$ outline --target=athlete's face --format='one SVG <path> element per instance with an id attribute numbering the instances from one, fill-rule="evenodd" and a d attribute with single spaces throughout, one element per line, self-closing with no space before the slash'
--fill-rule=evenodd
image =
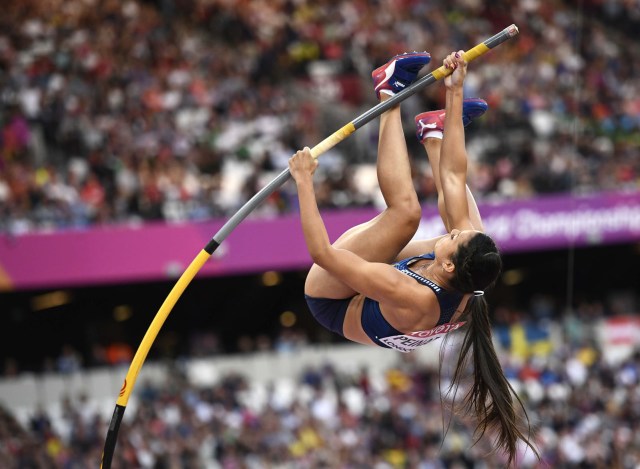
<path id="1" fill-rule="evenodd" d="M 462 230 L 453 229 L 448 235 L 439 239 L 434 248 L 435 257 L 437 261 L 444 262 L 451 261 L 454 255 L 457 251 L 460 245 L 464 245 L 470 241 L 479 231 L 473 230 Z"/>

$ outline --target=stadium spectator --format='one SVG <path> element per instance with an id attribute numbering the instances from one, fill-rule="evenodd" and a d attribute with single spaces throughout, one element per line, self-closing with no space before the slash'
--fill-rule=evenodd
<path id="1" fill-rule="evenodd" d="M 492 450 L 488 438 L 471 448 L 473 424 L 455 415 L 442 446 L 443 428 L 437 370 L 412 359 L 412 355 L 400 355 L 396 366 L 388 370 L 384 382 L 373 385 L 366 368 L 355 374 L 338 372 L 331 363 L 304 369 L 291 393 L 277 394 L 272 385 L 264 387 L 239 374 L 226 375 L 212 387 L 195 387 L 177 370 L 171 372 L 171 383 L 141 382 L 137 394 L 139 401 L 130 418 L 123 422 L 114 462 L 119 467 L 199 467 L 222 468 L 235 466 L 260 467 L 278 466 L 315 467 L 320 463 L 330 467 L 409 467 L 413 468 L 476 467 L 474 461 L 482 460 L 487 467 L 503 467 L 505 461 L 500 454 L 487 455 Z M 619 363 L 607 361 L 597 345 L 590 345 L 594 353 L 586 355 L 584 345 L 561 344 L 550 354 L 525 363 L 503 350 L 500 360 L 513 366 L 513 382 L 527 402 L 532 419 L 536 422 L 536 438 L 545 462 L 539 463 L 530 452 L 521 454 L 518 467 L 607 467 L 634 468 L 640 463 L 637 396 L 640 383 L 640 352 Z M 0 408 L 0 464 L 4 467 L 89 467 L 99 460 L 107 423 L 87 396 L 32 411 L 26 428 L 8 410 Z M 531 378 L 531 366 L 553 379 Z M 569 368 L 580 366 L 580 380 Z"/>
<path id="2" fill-rule="evenodd" d="M 522 28 L 519 37 L 496 54 L 485 57 L 469 85 L 469 94 L 487 96 L 494 113 L 483 125 L 492 127 L 491 136 L 480 127 L 468 137 L 473 161 L 471 189 L 485 198 L 528 197 L 538 193 L 638 188 L 638 153 L 632 139 L 640 124 L 637 48 L 623 45 L 634 42 L 633 27 L 618 27 L 622 17 L 626 26 L 638 25 L 637 8 L 630 2 L 587 2 L 583 10 L 570 3 L 517 2 L 506 7 L 470 2 L 394 2 L 393 7 L 372 9 L 367 2 L 230 2 L 215 0 L 144 2 L 139 0 L 87 2 L 77 0 L 42 2 L 27 0 L 8 4 L 0 21 L 0 88 L 3 107 L 0 118 L 0 229 L 14 232 L 144 220 L 190 220 L 229 215 L 286 165 L 285 156 L 304 146 L 311 146 L 376 102 L 368 92 L 369 71 L 399 51 L 428 48 L 437 59 L 456 47 L 470 47 L 513 22 Z M 361 184 L 375 158 L 375 139 L 363 128 L 361 136 L 327 153 L 319 184 L 325 188 L 324 207 L 375 204 L 375 196 Z M 289 211 L 292 195 L 286 186 L 262 205 L 254 215 L 271 215 Z M 427 164 L 415 162 L 415 183 L 422 201 L 436 199 Z M 434 86 L 421 93 L 415 108 L 442 108 L 442 96 Z M 588 50 L 578 42 L 590 37 Z"/>

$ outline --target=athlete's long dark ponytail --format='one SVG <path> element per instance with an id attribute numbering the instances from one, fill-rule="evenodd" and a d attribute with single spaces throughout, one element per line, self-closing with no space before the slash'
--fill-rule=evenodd
<path id="1" fill-rule="evenodd" d="M 477 293 L 468 300 L 463 316 L 468 325 L 452 380 L 452 387 L 458 388 L 471 353 L 473 360 L 473 382 L 463 401 L 464 410 L 473 412 L 477 418 L 476 441 L 480 439 L 488 428 L 497 435 L 497 448 L 503 449 L 508 454 L 508 466 L 515 461 L 518 440 L 525 442 L 539 458 L 537 450 L 521 430 L 517 411 L 514 405 L 514 396 L 526 416 L 523 404 L 504 375 L 492 341 L 492 331 L 488 311 L 488 305 L 482 292 L 494 283 L 502 268 L 502 261 L 496 245 L 489 236 L 479 233 L 464 245 L 460 246 L 452 260 L 455 266 L 455 273 L 452 283 L 457 290 L 467 293 Z"/>

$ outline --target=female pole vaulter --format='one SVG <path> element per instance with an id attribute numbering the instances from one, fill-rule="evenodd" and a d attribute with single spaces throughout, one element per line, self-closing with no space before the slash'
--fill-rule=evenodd
<path id="1" fill-rule="evenodd" d="M 453 378 L 453 385 L 458 386 L 471 351 L 474 365 L 472 386 L 464 399 L 464 406 L 473 411 L 478 421 L 477 439 L 490 429 L 497 437 L 497 448 L 506 451 L 509 465 L 515 463 L 518 441 L 522 441 L 538 455 L 537 450 L 521 430 L 515 401 L 522 404 L 505 377 L 493 346 L 487 304 L 483 292 L 496 281 L 502 266 L 501 257 L 493 240 L 484 233 L 479 212 L 466 183 L 467 167 L 464 126 L 488 109 L 484 100 L 463 100 L 463 85 L 467 69 L 462 50 L 450 54 L 444 61 L 444 66 L 454 71 L 446 79 L 446 110 L 423 113 L 416 117 L 419 138 L 425 146 L 434 171 L 439 192 L 439 209 L 448 234 L 434 239 L 413 241 L 421 216 L 421 208 L 412 183 L 409 160 L 403 134 L 399 105 L 381 115 L 377 167 L 379 185 L 387 206 L 385 210 L 369 222 L 353 227 L 331 244 L 315 198 L 313 176 L 318 163 L 307 148 L 296 153 L 289 161 L 289 168 L 298 190 L 301 223 L 308 250 L 314 262 L 305 283 L 305 295 L 312 314 L 326 328 L 355 342 L 408 352 L 450 331 L 466 326 L 466 331 Z M 428 52 L 398 55 L 372 73 L 376 93 L 382 101 L 411 84 L 420 70 L 430 59 Z"/>

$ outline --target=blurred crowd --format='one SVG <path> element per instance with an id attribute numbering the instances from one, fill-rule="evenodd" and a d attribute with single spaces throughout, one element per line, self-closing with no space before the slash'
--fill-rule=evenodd
<path id="1" fill-rule="evenodd" d="M 369 73 L 400 51 L 429 50 L 435 67 L 450 50 L 471 47 L 515 22 L 521 34 L 473 65 L 465 93 L 486 98 L 492 110 L 467 130 L 471 186 L 479 198 L 506 199 L 553 192 L 582 192 L 639 187 L 637 132 L 640 124 L 640 45 L 635 34 L 640 21 L 637 2 L 504 0 L 489 3 L 472 0 L 435 1 L 401 0 L 368 1 L 252 0 L 22 0 L 4 5 L 0 21 L 0 230 L 14 233 L 119 222 L 198 220 L 231 214 L 286 167 L 287 158 L 299 147 L 312 146 L 376 103 Z M 323 156 L 317 180 L 320 206 L 339 207 L 378 204 L 374 170 L 378 128 L 373 122 Z M 424 154 L 414 137 L 413 114 L 443 105 L 443 86 L 433 85 L 405 103 L 407 140 L 414 165 L 414 184 L 422 201 L 435 200 L 435 186 Z M 296 204 L 292 186 L 285 185 L 260 206 L 253 216 L 284 214 Z"/>
<path id="2" fill-rule="evenodd" d="M 447 390 L 448 368 L 439 371 L 416 360 L 412 354 L 398 354 L 398 363 L 376 379 L 364 365 L 357 373 L 339 372 L 332 363 L 306 368 L 294 382 L 286 383 L 275 377 L 271 384 L 258 384 L 240 373 L 226 376 L 211 387 L 197 387 L 188 380 L 177 363 L 169 383 L 140 383 L 136 390 L 136 403 L 120 429 L 113 467 L 132 468 L 255 469 L 278 468 L 391 469 L 502 468 L 505 462 L 503 455 L 491 453 L 491 440 L 486 437 L 473 447 L 472 423 L 441 408 L 449 409 L 450 393 L 441 401 L 440 388 Z M 616 363 L 605 360 L 598 345 L 588 341 L 572 340 L 568 337 L 547 354 L 535 354 L 524 360 L 502 350 L 501 356 L 506 372 L 527 407 L 535 442 L 541 453 L 542 463 L 521 447 L 517 468 L 590 468 L 635 469 L 640 463 L 640 352 Z M 86 395 L 74 400 L 65 400 L 55 417 L 44 408 L 34 411 L 25 427 L 7 409 L 0 409 L 0 466 L 10 468 L 94 468 L 101 456 L 108 421 Z"/>

